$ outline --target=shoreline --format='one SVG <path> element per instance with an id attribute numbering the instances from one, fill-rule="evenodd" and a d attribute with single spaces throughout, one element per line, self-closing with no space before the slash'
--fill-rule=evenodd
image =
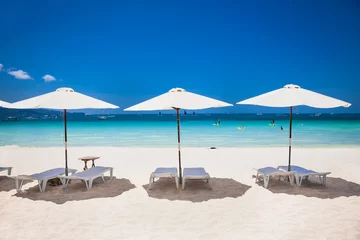
<path id="1" fill-rule="evenodd" d="M 207 149 L 211 150 L 226 149 L 260 149 L 258 148 L 267 149 L 288 149 L 288 146 L 277 146 L 279 145 L 269 146 L 270 145 L 264 146 L 261 145 L 257 146 L 213 146 L 217 149 L 210 149 L 211 146 L 207 147 L 193 146 L 181 146 L 181 149 Z M 104 146 L 98 145 L 80 146 L 72 146 L 68 143 L 68 149 L 75 148 L 114 148 L 127 149 L 125 148 L 134 149 L 179 149 L 174 146 Z M 322 145 L 304 146 L 300 146 L 292 145 L 292 149 L 350 149 L 355 149 L 359 148 L 360 150 L 360 145 Z M 64 148 L 64 146 L 30 146 L 8 145 L 0 145 L 0 149 L 19 148 L 58 148 Z"/>

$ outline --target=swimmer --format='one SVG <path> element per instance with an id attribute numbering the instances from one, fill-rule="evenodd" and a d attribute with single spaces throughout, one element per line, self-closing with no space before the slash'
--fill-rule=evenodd
<path id="1" fill-rule="evenodd" d="M 281 132 L 283 129 L 282 125 L 280 128 Z"/>

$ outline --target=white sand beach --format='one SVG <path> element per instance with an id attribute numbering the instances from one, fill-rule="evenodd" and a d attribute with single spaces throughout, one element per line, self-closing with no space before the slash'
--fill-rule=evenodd
<path id="1" fill-rule="evenodd" d="M 253 168 L 269 166 L 287 165 L 288 148 L 223 148 L 212 150 L 201 148 L 184 148 L 182 152 L 183 167 L 204 167 L 212 178 L 212 191 L 204 184 L 190 182 L 183 191 L 176 190 L 173 182 L 162 181 L 154 184 L 153 190 L 148 191 L 142 186 L 148 184 L 150 174 L 157 167 L 177 167 L 177 150 L 173 148 L 153 148 L 69 147 L 69 167 L 82 171 L 83 163 L 76 159 L 88 155 L 97 155 L 102 157 L 95 163 L 99 166 L 113 166 L 116 178 L 109 182 L 97 181 L 89 192 L 83 183 L 74 181 L 66 188 L 48 186 L 46 193 L 40 193 L 35 181 L 23 185 L 24 192 L 16 193 L 14 180 L 7 177 L 5 171 L 0 174 L 0 240 L 65 239 L 243 239 L 360 239 L 360 148 L 293 148 L 293 164 L 319 171 L 331 171 L 325 188 L 321 187 L 316 179 L 311 183 L 306 183 L 300 188 L 293 188 L 286 182 L 271 180 L 268 190 L 255 182 Z M 12 175 L 30 174 L 56 167 L 64 167 L 64 148 L 34 148 L 9 146 L 0 148 L 0 166 L 14 166 Z"/>

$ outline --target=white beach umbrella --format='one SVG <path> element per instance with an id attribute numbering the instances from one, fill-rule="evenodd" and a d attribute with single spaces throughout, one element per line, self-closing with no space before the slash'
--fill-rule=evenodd
<path id="1" fill-rule="evenodd" d="M 10 104 L 10 103 L 3 101 L 0 100 L 0 107 L 3 107 L 9 104 Z"/>
<path id="2" fill-rule="evenodd" d="M 66 111 L 69 109 L 75 110 L 76 109 L 95 109 L 118 108 L 118 106 L 96 99 L 77 92 L 70 88 L 60 88 L 55 91 L 35 97 L 13 103 L 13 104 L 3 106 L 7 108 L 22 109 L 37 109 L 41 108 L 52 109 L 59 109 L 63 110 L 64 114 L 65 152 L 65 174 L 68 175 L 67 152 L 67 126 Z"/>
<path id="3" fill-rule="evenodd" d="M 344 107 L 348 107 L 352 104 L 328 96 L 304 89 L 299 86 L 291 84 L 288 84 L 282 88 L 251 98 L 241 101 L 236 104 L 243 104 L 256 105 L 270 107 L 290 107 L 290 121 L 289 144 L 289 154 L 288 171 L 292 170 L 291 169 L 291 156 L 292 122 L 292 107 L 297 106 L 307 106 L 317 108 L 327 108 Z"/>
<path id="4" fill-rule="evenodd" d="M 182 178 L 181 158 L 180 145 L 180 121 L 179 110 L 182 109 L 195 110 L 211 108 L 225 107 L 234 105 L 228 103 L 193 93 L 187 91 L 181 88 L 174 88 L 163 94 L 138 104 L 131 107 L 125 109 L 125 111 L 140 111 L 163 110 L 176 110 L 177 116 L 178 140 L 178 150 L 179 170 L 180 182 Z"/>

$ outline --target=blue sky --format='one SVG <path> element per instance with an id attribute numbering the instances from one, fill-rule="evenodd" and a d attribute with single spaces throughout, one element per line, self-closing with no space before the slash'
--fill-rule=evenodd
<path id="1" fill-rule="evenodd" d="M 356 1 L 211 1 L 36 1 L 21 0 L 7 1 L 0 0 L 0 69 L 0 99 L 12 102 L 48 92 L 64 86 L 118 105 L 123 109 L 134 104 L 165 92 L 174 87 L 181 87 L 187 90 L 232 103 L 281 87 L 288 83 L 297 84 L 305 88 L 348 101 L 354 104 L 348 109 L 320 110 L 305 108 L 296 108 L 300 112 L 337 112 L 360 113 L 360 46 L 360 4 Z M 250 106 L 238 106 L 216 110 L 222 112 L 287 112 L 289 109 L 275 109 Z"/>

